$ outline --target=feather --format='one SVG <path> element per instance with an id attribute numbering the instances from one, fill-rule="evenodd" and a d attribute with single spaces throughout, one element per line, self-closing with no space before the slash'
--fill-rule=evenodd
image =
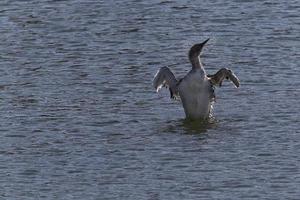
<path id="1" fill-rule="evenodd" d="M 159 69 L 155 76 L 153 80 L 153 85 L 157 92 L 164 86 L 168 87 L 170 91 L 170 94 L 171 98 L 177 98 L 174 96 L 178 96 L 177 82 L 178 82 L 174 75 L 168 67 L 163 67 Z"/>

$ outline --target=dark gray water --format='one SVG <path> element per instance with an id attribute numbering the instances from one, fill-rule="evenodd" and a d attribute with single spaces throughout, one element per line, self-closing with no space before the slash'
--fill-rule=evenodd
<path id="1" fill-rule="evenodd" d="M 0 115 L 0 199 L 145 199 L 149 200 L 184 199 L 298 199 L 300 195 L 300 99 L 300 4 L 298 0 L 275 0 L 249 1 L 235 0 L 191 1 L 187 0 L 161 1 L 117 1 L 75 0 L 71 1 L 41 0 L 18 1 L 14 0 L 1 0 L 0 5 Z M 186 55 L 191 45 L 211 38 L 204 50 L 203 61 L 208 73 L 213 73 L 222 67 L 230 67 L 241 80 L 241 87 L 236 89 L 228 82 L 216 91 L 217 99 L 214 110 L 215 121 L 210 124 L 191 123 L 184 120 L 184 113 L 180 103 L 171 101 L 167 90 L 157 95 L 151 85 L 152 78 L 159 67 L 174 64 L 171 68 L 178 76 L 183 75 L 191 68 Z"/>

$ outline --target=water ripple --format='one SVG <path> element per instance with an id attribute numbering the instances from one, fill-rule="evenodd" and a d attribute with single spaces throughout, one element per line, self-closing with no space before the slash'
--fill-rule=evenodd
<path id="1" fill-rule="evenodd" d="M 220 0 L 200 2 L 184 1 L 87 1 L 80 0 L 68 1 L 49 0 L 45 1 L 30 0 L 26 1 L 0 1 L 1 40 L 0 71 L 0 111 L 1 151 L 0 198 L 9 199 L 186 199 L 298 199 L 300 178 L 298 174 L 299 148 L 299 56 L 300 7 L 298 1 L 249 1 L 233 0 L 224 2 Z M 191 45 L 207 38 L 211 39 L 203 54 L 203 61 L 208 72 L 212 73 L 225 66 L 234 70 L 241 80 L 241 89 L 235 90 L 229 82 L 216 90 L 217 99 L 213 117 L 209 122 L 195 122 L 184 120 L 184 112 L 179 102 L 172 102 L 167 91 L 156 94 L 151 84 L 154 75 L 159 67 L 170 66 L 176 75 L 183 76 L 190 68 L 186 55 Z"/>

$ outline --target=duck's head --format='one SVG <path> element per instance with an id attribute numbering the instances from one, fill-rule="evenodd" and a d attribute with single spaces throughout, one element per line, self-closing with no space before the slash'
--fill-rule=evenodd
<path id="1" fill-rule="evenodd" d="M 196 44 L 192 46 L 189 52 L 189 58 L 192 59 L 199 56 L 202 50 L 202 49 L 204 46 L 209 40 L 209 37 L 208 39 L 201 43 Z"/>

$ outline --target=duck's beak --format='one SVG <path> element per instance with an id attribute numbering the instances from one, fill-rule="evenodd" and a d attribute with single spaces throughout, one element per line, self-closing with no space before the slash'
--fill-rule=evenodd
<path id="1" fill-rule="evenodd" d="M 200 44 L 202 44 L 202 47 L 208 42 L 210 38 L 209 38 Z"/>

